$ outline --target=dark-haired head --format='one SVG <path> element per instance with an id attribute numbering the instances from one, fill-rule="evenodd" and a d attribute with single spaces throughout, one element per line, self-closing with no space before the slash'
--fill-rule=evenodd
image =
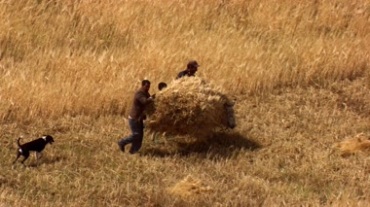
<path id="1" fill-rule="evenodd" d="M 144 86 L 149 85 L 152 83 L 148 80 L 142 80 L 142 81 L 141 85 Z"/>
<path id="2" fill-rule="evenodd" d="M 151 84 L 149 80 L 143 80 L 142 83 L 142 87 L 144 91 L 148 92 L 150 88 L 150 84 Z"/>
<path id="3" fill-rule="evenodd" d="M 191 61 L 189 61 L 187 65 L 187 69 L 188 73 L 189 76 L 193 76 L 197 71 L 197 70 L 200 65 L 196 62 L 198 61 L 193 60 Z"/>
<path id="4" fill-rule="evenodd" d="M 158 88 L 160 91 L 168 86 L 167 85 L 165 82 L 160 82 L 158 85 Z"/>
<path id="5" fill-rule="evenodd" d="M 197 61 L 193 60 L 192 60 L 188 62 L 187 67 L 188 69 L 192 69 L 197 68 L 200 66 Z"/>

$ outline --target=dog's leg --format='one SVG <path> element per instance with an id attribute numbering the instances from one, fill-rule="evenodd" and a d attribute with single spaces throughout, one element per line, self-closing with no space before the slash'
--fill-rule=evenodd
<path id="1" fill-rule="evenodd" d="M 36 166 L 38 166 L 38 158 L 39 160 L 38 152 L 35 152 Z"/>
<path id="2" fill-rule="evenodd" d="M 38 156 L 39 159 L 43 157 L 43 153 L 41 151 L 40 153 L 39 151 Z"/>
<path id="3" fill-rule="evenodd" d="M 40 152 L 35 152 L 36 158 L 36 166 L 38 166 L 39 160 L 42 156 L 42 153 Z"/>
<path id="4" fill-rule="evenodd" d="M 23 153 L 24 159 L 20 162 L 24 165 L 25 165 L 24 162 L 28 159 L 29 155 L 29 153 L 30 152 L 26 151 Z"/>
<path id="5" fill-rule="evenodd" d="M 13 165 L 14 165 L 21 155 L 20 149 L 21 150 L 20 148 L 17 152 L 17 156 L 15 160 L 13 161 Z"/>

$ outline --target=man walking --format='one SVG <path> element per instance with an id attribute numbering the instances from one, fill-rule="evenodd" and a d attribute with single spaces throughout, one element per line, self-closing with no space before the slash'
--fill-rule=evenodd
<path id="1" fill-rule="evenodd" d="M 129 136 L 120 140 L 118 143 L 120 150 L 124 152 L 126 144 L 131 144 L 131 147 L 129 153 L 133 154 L 137 152 L 141 147 L 143 139 L 144 131 L 144 126 L 143 122 L 146 118 L 144 111 L 147 105 L 153 102 L 153 97 L 149 95 L 150 84 L 151 84 L 149 80 L 143 80 L 141 84 L 141 88 L 135 93 L 134 98 L 129 116 L 129 124 L 132 134 Z"/>

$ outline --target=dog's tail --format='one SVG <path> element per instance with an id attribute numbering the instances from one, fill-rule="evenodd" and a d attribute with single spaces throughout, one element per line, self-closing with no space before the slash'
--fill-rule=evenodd
<path id="1" fill-rule="evenodd" d="M 21 136 L 17 139 L 17 143 L 18 147 L 21 147 L 20 140 L 21 138 L 22 140 L 23 136 Z"/>

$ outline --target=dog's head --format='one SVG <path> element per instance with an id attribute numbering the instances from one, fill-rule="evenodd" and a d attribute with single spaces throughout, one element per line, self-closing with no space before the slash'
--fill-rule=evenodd
<path id="1" fill-rule="evenodd" d="M 54 141 L 53 137 L 49 135 L 43 135 L 43 137 L 42 138 L 48 143 L 52 144 Z"/>

